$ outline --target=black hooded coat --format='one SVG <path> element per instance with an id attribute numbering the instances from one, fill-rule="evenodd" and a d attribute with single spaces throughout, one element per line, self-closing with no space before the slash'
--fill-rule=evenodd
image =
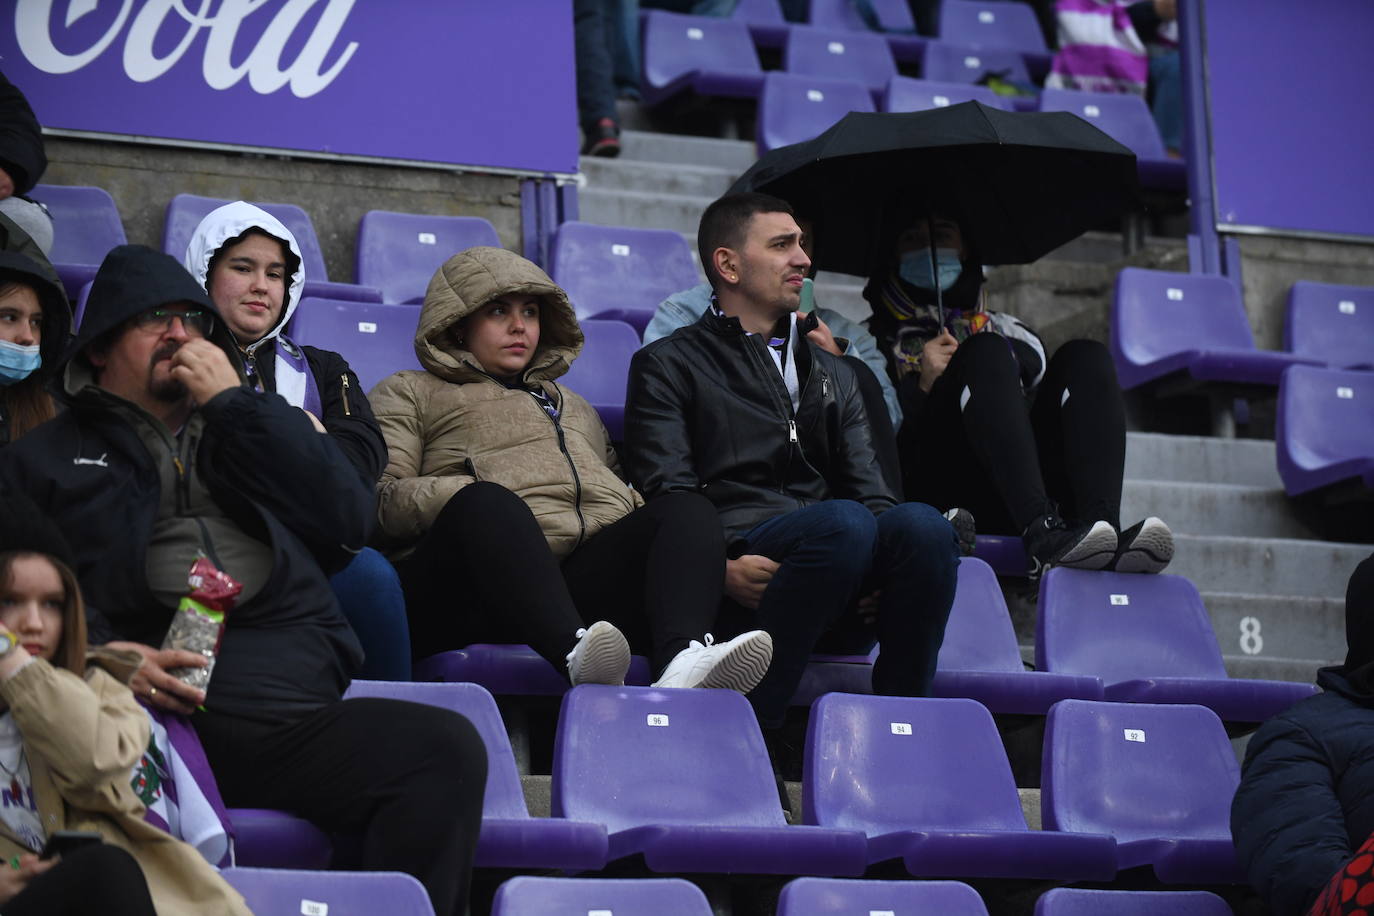
<path id="1" fill-rule="evenodd" d="M 43 330 L 39 345 L 42 366 L 30 377 L 33 384 L 45 384 L 55 375 L 62 356 L 70 342 L 72 314 L 65 292 L 49 264 L 39 262 L 24 254 L 8 250 L 0 250 L 0 285 L 10 281 L 21 282 L 34 290 L 43 310 Z M 0 396 L 0 447 L 8 445 L 10 437 L 9 420 L 5 411 L 4 399 Z"/>

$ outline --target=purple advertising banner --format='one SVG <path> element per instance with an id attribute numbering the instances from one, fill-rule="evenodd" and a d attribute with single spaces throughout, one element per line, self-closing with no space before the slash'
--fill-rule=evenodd
<path id="1" fill-rule="evenodd" d="M 576 173 L 578 148 L 571 4 L 564 0 L 31 0 L 0 0 L 0 47 L 0 70 L 25 93 L 45 127 L 143 137 L 519 170 L 534 173 Z"/>

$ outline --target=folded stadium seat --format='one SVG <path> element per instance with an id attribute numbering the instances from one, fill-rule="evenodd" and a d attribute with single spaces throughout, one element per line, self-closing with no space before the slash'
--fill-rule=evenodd
<path id="1" fill-rule="evenodd" d="M 319 241 L 310 217 L 301 207 L 291 204 L 250 202 L 276 217 L 292 232 L 300 248 L 306 276 L 303 297 L 317 297 L 379 303 L 382 299 L 381 292 L 375 288 L 329 281 Z M 185 258 L 187 246 L 196 228 L 204 217 L 217 208 L 232 201 L 182 193 L 173 197 L 167 208 L 163 237 L 163 251 L 181 261 Z"/>
<path id="2" fill-rule="evenodd" d="M 555 743 L 551 797 L 553 815 L 606 824 L 610 835 L 610 859 L 640 856 L 650 872 L 860 876 L 866 867 L 864 834 L 853 830 L 786 825 L 769 756 L 752 708 L 742 695 L 730 690 L 621 688 L 582 684 L 564 695 Z"/>
<path id="3" fill-rule="evenodd" d="M 974 556 L 988 563 L 999 575 L 1024 577 L 1029 573 L 1030 565 L 1022 538 L 1014 535 L 980 535 L 976 537 Z"/>
<path id="4" fill-rule="evenodd" d="M 1184 577 L 1172 575 L 1146 575 L 1053 568 L 1041 578 L 1037 610 L 1036 665 L 1043 671 L 1101 677 L 1106 701 L 1204 705 L 1227 722 L 1261 722 L 1317 691 L 1313 684 L 1229 677 L 1206 608 L 1196 587 Z"/>
<path id="5" fill-rule="evenodd" d="M 556 381 L 582 396 L 596 409 L 613 442 L 623 441 L 625 398 L 631 358 L 640 345 L 640 334 L 626 322 L 612 320 L 586 319 L 580 322 L 584 337 L 583 349 L 568 371 Z"/>
<path id="6" fill-rule="evenodd" d="M 1024 83 L 1032 82 L 1023 55 L 1016 51 L 1002 48 L 981 48 L 933 40 L 927 42 L 923 59 L 921 75 L 924 80 L 955 83 L 980 84 L 988 75 L 997 75 L 1006 80 Z M 1034 110 L 1038 103 L 1035 97 L 1007 98 L 1007 102 L 1013 110 Z"/>
<path id="7" fill-rule="evenodd" d="M 882 33 L 896 60 L 920 64 L 926 39 L 917 35 L 910 7 L 905 0 L 868 0 L 882 29 Z M 865 32 L 872 32 L 861 16 L 853 0 L 810 0 L 808 24 L 819 28 Z"/>
<path id="8" fill-rule="evenodd" d="M 641 87 L 645 104 L 657 105 L 682 92 L 690 90 L 697 95 L 739 98 L 756 98 L 763 82 L 763 72 L 748 27 L 743 20 L 732 18 L 697 17 L 651 9 L 641 17 L 643 55 Z"/>
<path id="9" fill-rule="evenodd" d="M 75 299 L 75 304 L 72 327 L 72 333 L 76 334 L 79 330 L 90 293 L 93 287 L 93 280 L 85 283 L 80 287 L 80 291 Z"/>
<path id="10" fill-rule="evenodd" d="M 358 284 L 378 289 L 385 303 L 420 303 L 436 270 L 452 255 L 473 246 L 501 247 L 500 239 L 490 222 L 480 217 L 443 216 L 373 210 L 365 214 L 360 222 L 356 250 L 355 273 Z"/>
<path id="11" fill-rule="evenodd" d="M 560 696 L 571 689 L 566 670 L 557 670 L 527 645 L 497 644 L 473 644 L 464 648 L 439 653 L 414 663 L 413 674 L 415 681 L 469 682 L 480 685 L 497 696 Z M 637 655 L 631 657 L 631 663 L 625 681 L 632 686 L 646 686 L 653 680 L 647 658 Z"/>
<path id="12" fill-rule="evenodd" d="M 53 243 L 49 257 L 71 300 L 76 299 L 83 285 L 92 281 L 107 253 L 113 248 L 127 243 L 127 238 L 117 206 L 109 193 L 98 187 L 37 184 L 29 195 L 47 207 L 53 222 Z"/>
<path id="13" fill-rule="evenodd" d="M 790 25 L 783 15 L 777 0 L 738 0 L 732 14 L 732 18 L 744 22 L 748 27 L 755 44 L 759 47 L 772 48 L 781 48 L 785 42 Z"/>
<path id="14" fill-rule="evenodd" d="M 939 18 L 939 36 L 942 41 L 978 48 L 1008 49 L 1021 53 L 1032 75 L 1042 80 L 1050 68 L 1052 58 L 1034 10 L 1026 4 L 979 0 L 942 0 Z"/>
<path id="15" fill-rule="evenodd" d="M 774 71 L 767 73 L 758 108 L 756 137 L 760 154 L 777 147 L 812 139 L 851 111 L 873 112 L 874 108 L 872 97 L 866 86 L 851 80 L 837 80 Z"/>
<path id="16" fill-rule="evenodd" d="M 421 308 L 414 305 L 392 305 L 375 302 L 345 301 L 306 297 L 294 313 L 287 333 L 294 342 L 340 353 L 356 374 L 363 389 L 359 394 L 364 396 L 384 378 L 398 371 L 422 368 L 413 348 Z M 317 384 L 333 384 L 334 380 L 317 380 Z"/>
<path id="17" fill-rule="evenodd" d="M 835 80 L 855 81 L 867 88 L 876 106 L 881 103 L 889 81 L 897 74 L 895 61 L 885 39 L 877 33 L 818 28 L 809 26 L 796 26 L 790 32 L 784 48 L 784 71 L 793 74 Z"/>
<path id="18" fill-rule="evenodd" d="M 278 810 L 253 808 L 228 808 L 227 813 L 233 829 L 236 865 L 258 868 L 328 869 L 333 857 L 333 842 L 329 835 L 307 820 Z"/>
<path id="19" fill-rule="evenodd" d="M 778 902 L 776 916 L 849 916 L 853 914 L 888 914 L 892 916 L 921 913 L 938 914 L 942 916 L 987 916 L 987 910 L 979 894 L 969 885 L 953 881 L 890 881 L 812 878 L 793 879 L 783 887 Z"/>
<path id="20" fill-rule="evenodd" d="M 1322 490 L 1335 499 L 1367 495 L 1374 486 L 1374 373 L 1303 366 L 1294 366 L 1285 371 L 1280 384 L 1276 428 L 1277 464 L 1286 492 L 1291 496 Z"/>
<path id="21" fill-rule="evenodd" d="M 490 916 L 546 916 L 559 913 L 576 914 L 653 914 L 657 916 L 711 916 L 712 909 L 703 892 L 690 882 L 679 878 L 643 878 L 633 879 L 537 877 L 521 876 L 507 880 L 497 889 Z"/>
<path id="22" fill-rule="evenodd" d="M 1127 93 L 1104 93 L 1048 88 L 1041 93 L 1039 111 L 1065 111 L 1078 115 L 1136 153 L 1138 172 L 1142 186 L 1163 191 L 1186 192 L 1186 165 L 1182 159 L 1169 157 L 1152 114 L 1143 97 Z"/>
<path id="23" fill-rule="evenodd" d="M 804 823 L 862 831 L 868 836 L 867 856 L 870 864 L 899 859 L 913 877 L 934 877 L 1076 880 L 1111 880 L 1116 874 L 1115 842 L 1103 830 L 1068 828 L 1063 833 L 1028 829 L 1013 775 L 996 726 L 989 711 L 974 700 L 829 694 L 813 705 L 808 725 L 802 791 Z"/>
<path id="24" fill-rule="evenodd" d="M 1374 287 L 1340 285 L 1297 280 L 1289 290 L 1284 331 L 1284 349 L 1297 355 L 1319 360 L 1333 368 L 1358 369 L 1374 369 Z"/>
<path id="25" fill-rule="evenodd" d="M 1276 387 L 1284 369 L 1294 364 L 1319 365 L 1319 361 L 1285 353 L 1257 350 L 1237 285 L 1225 277 L 1157 271 L 1130 267 L 1120 270 L 1116 280 L 1109 342 L 1122 389 L 1131 389 L 1149 382 L 1205 382 Z"/>
<path id="26" fill-rule="evenodd" d="M 1229 825 L 1231 801 L 1239 781 L 1239 768 L 1228 734 L 1216 714 L 1202 706 L 1134 704 L 1065 700 L 1052 707 L 1047 720 L 1042 766 L 1042 819 L 1044 830 L 1107 833 L 1116 838 L 1116 865 L 1123 870 L 1150 865 L 1159 881 L 1170 884 L 1244 883 L 1244 874 L 1237 862 Z"/>
<path id="27" fill-rule="evenodd" d="M 606 226 L 574 221 L 559 225 L 551 247 L 549 274 L 568 295 L 579 318 L 619 319 L 633 326 L 641 335 L 659 304 L 670 295 L 701 283 L 695 255 L 681 234 L 667 230 Z"/>
<path id="28" fill-rule="evenodd" d="M 353 680 L 344 698 L 377 697 L 428 704 L 452 710 L 466 717 L 476 727 L 487 749 L 488 767 L 481 828 L 475 862 L 477 867 L 559 869 L 599 869 L 605 865 L 607 854 L 606 828 L 602 824 L 571 821 L 560 818 L 534 818 L 529 815 L 509 736 L 492 694 L 479 685 L 468 683 L 426 683 Z"/>
<path id="29" fill-rule="evenodd" d="M 975 100 L 991 107 L 1009 110 L 1011 106 L 1006 98 L 985 87 L 964 83 L 939 82 L 914 79 L 902 76 L 893 76 L 886 91 L 884 111 L 893 112 L 922 111 Z"/>
<path id="30" fill-rule="evenodd" d="M 989 565 L 974 557 L 961 558 L 955 597 L 939 654 L 932 692 L 934 696 L 976 699 L 996 714 L 1044 715 L 1052 704 L 1064 698 L 1102 699 L 1104 686 L 1098 677 L 1025 670 L 1013 624 L 995 573 Z M 815 655 L 792 702 L 803 706 L 827 692 L 871 694 L 871 661 L 865 657 L 831 661 Z"/>
<path id="31" fill-rule="evenodd" d="M 415 877 L 399 872 L 304 871 L 281 868 L 230 867 L 221 874 L 242 895 L 252 912 L 262 914 L 309 914 L 313 916 L 371 916 L 384 912 L 388 916 L 435 916 L 427 891 Z"/>
<path id="32" fill-rule="evenodd" d="M 1044 893 L 1037 902 L 1033 916 L 1097 916 L 1108 913 L 1118 916 L 1232 916 L 1232 910 L 1220 896 L 1202 891 L 1134 891 L 1057 888 Z"/>

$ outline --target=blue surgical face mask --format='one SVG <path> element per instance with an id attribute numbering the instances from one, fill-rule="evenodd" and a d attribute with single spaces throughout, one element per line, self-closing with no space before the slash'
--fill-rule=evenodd
<path id="1" fill-rule="evenodd" d="M 899 274 L 903 280 L 916 287 L 933 291 L 936 287 L 936 271 L 932 270 L 929 248 L 903 254 L 899 266 Z M 939 289 L 948 290 L 957 280 L 963 269 L 958 250 L 949 248 L 936 248 Z"/>
<path id="2" fill-rule="evenodd" d="M 0 339 L 0 387 L 10 385 L 24 380 L 41 365 L 40 349 L 38 345 L 24 346 Z"/>

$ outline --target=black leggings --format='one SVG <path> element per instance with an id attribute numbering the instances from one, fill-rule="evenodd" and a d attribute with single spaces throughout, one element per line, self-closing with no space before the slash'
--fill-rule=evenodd
<path id="1" fill-rule="evenodd" d="M 656 674 L 686 645 L 712 628 L 722 592 L 725 554 L 722 526 L 712 504 L 698 493 L 668 493 L 596 533 L 559 564 L 528 506 L 514 493 L 492 482 L 479 482 L 466 486 L 451 498 L 413 554 L 397 565 L 409 610 L 412 646 L 417 658 L 479 642 L 527 643 L 561 672 L 576 641 L 575 630 L 602 618 L 621 628 L 636 651 L 647 651 Z"/>
<path id="2" fill-rule="evenodd" d="M 1125 413 L 1119 386 L 1108 349 L 1097 341 L 1075 340 L 1064 343 L 1050 360 L 1029 411 L 1020 384 L 1017 363 L 1005 338 L 988 332 L 965 339 L 925 399 L 917 416 L 906 418 L 899 439 L 906 496 L 946 510 L 957 505 L 973 512 L 979 531 L 1020 535 L 1035 518 L 1056 511 L 1071 525 L 1106 520 L 1120 531 L 1120 506 L 1125 455 Z M 961 407 L 965 388 L 970 395 Z"/>
<path id="3" fill-rule="evenodd" d="M 145 916 L 157 916 L 143 874 L 132 854 L 113 845 L 98 844 L 64 853 L 57 864 L 31 881 L 18 895 L 0 905 L 5 916 Z M 0 867 L 9 868 L 8 864 L 0 862 Z"/>

